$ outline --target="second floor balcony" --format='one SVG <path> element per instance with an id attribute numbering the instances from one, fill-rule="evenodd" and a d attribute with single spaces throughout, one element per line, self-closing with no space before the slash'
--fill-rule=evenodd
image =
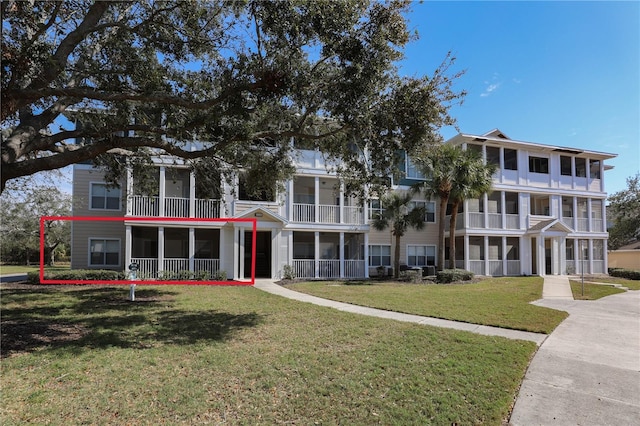
<path id="1" fill-rule="evenodd" d="M 221 215 L 221 200 L 215 199 L 193 199 L 182 197 L 168 197 L 150 196 L 134 195 L 128 198 L 127 209 L 127 215 L 139 217 L 159 217 L 182 218 L 194 217 L 199 218 L 219 218 Z"/>

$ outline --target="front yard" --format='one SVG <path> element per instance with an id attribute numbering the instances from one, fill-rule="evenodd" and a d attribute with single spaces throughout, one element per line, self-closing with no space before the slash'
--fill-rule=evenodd
<path id="1" fill-rule="evenodd" d="M 566 312 L 535 306 L 528 303 L 542 297 L 543 278 L 539 277 L 505 277 L 486 279 L 476 283 L 464 284 L 424 284 L 380 283 L 373 281 L 362 282 L 369 285 L 342 285 L 338 282 L 312 282 L 287 285 L 290 289 L 329 299 L 371 307 L 413 314 L 534 332 L 551 333 L 567 316 Z"/>
<path id="2" fill-rule="evenodd" d="M 534 349 L 536 344 L 361 316 L 280 298 L 248 287 L 182 286 L 138 287 L 136 303 L 127 301 L 128 287 L 86 286 L 30 286 L 2 284 L 2 390 L 1 425 L 36 424 L 285 424 L 502 424 L 507 417 Z M 378 286 L 357 287 L 357 290 L 376 290 Z M 332 290 L 343 288 L 313 285 Z"/>

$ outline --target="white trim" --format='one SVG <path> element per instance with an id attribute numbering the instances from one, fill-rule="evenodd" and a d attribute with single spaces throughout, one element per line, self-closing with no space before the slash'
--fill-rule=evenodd
<path id="1" fill-rule="evenodd" d="M 122 243 L 121 238 L 115 238 L 95 236 L 93 237 L 88 237 L 87 256 L 87 267 L 91 268 L 94 267 L 98 268 L 101 267 L 122 267 Z M 106 247 L 106 241 L 118 241 L 118 264 L 91 264 L 91 244 L 92 240 L 100 240 L 104 241 Z"/>
<path id="2" fill-rule="evenodd" d="M 437 245 L 433 244 L 407 244 L 406 247 L 405 261 L 407 266 L 414 266 L 418 267 L 431 266 L 437 266 L 438 264 L 438 258 L 437 260 L 438 252 Z M 434 249 L 434 265 L 409 265 L 409 248 L 411 247 L 433 247 Z M 427 260 L 428 255 L 426 249 L 425 251 L 425 262 L 426 264 Z"/>
<path id="3" fill-rule="evenodd" d="M 368 264 L 369 267 L 373 267 L 377 268 L 378 266 L 382 266 L 389 267 L 393 265 L 392 246 L 391 244 L 368 244 L 369 249 L 367 258 Z M 389 247 L 389 264 L 387 265 L 373 265 L 370 261 L 372 256 L 372 247 Z M 375 257 L 383 258 L 382 257 L 383 255 L 375 255 Z"/>

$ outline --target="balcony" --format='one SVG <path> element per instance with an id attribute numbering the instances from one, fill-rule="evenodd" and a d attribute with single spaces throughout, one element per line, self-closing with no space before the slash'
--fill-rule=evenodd
<path id="1" fill-rule="evenodd" d="M 364 224 L 363 210 L 361 207 L 343 206 L 341 211 L 340 206 L 336 205 L 330 205 L 322 204 L 318 205 L 318 216 L 316 219 L 316 210 L 314 204 L 300 203 L 293 203 L 292 218 L 292 222 L 307 223 L 340 224 Z"/>
<path id="2" fill-rule="evenodd" d="M 134 195 L 129 198 L 128 215 L 139 217 L 165 217 L 180 218 L 185 217 L 208 218 L 219 218 L 220 214 L 221 200 L 207 199 L 195 199 L 193 206 L 193 213 L 190 208 L 191 204 L 189 198 L 175 197 L 166 197 L 162 200 L 158 197 Z M 161 201 L 165 202 L 161 210 Z"/>

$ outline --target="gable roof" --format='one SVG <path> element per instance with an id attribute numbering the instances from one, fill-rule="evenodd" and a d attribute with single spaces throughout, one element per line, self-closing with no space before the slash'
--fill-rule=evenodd
<path id="1" fill-rule="evenodd" d="M 562 222 L 558 219 L 549 219 L 547 220 L 543 220 L 530 227 L 527 231 L 527 233 L 532 234 L 540 234 L 549 231 L 565 232 L 566 233 L 573 232 L 573 230 L 567 226 Z"/>
<path id="2" fill-rule="evenodd" d="M 287 219 L 280 215 L 271 211 L 263 206 L 257 206 L 244 211 L 233 218 L 261 218 L 258 220 L 266 220 L 270 221 L 279 222 L 286 224 L 288 223 Z"/>

